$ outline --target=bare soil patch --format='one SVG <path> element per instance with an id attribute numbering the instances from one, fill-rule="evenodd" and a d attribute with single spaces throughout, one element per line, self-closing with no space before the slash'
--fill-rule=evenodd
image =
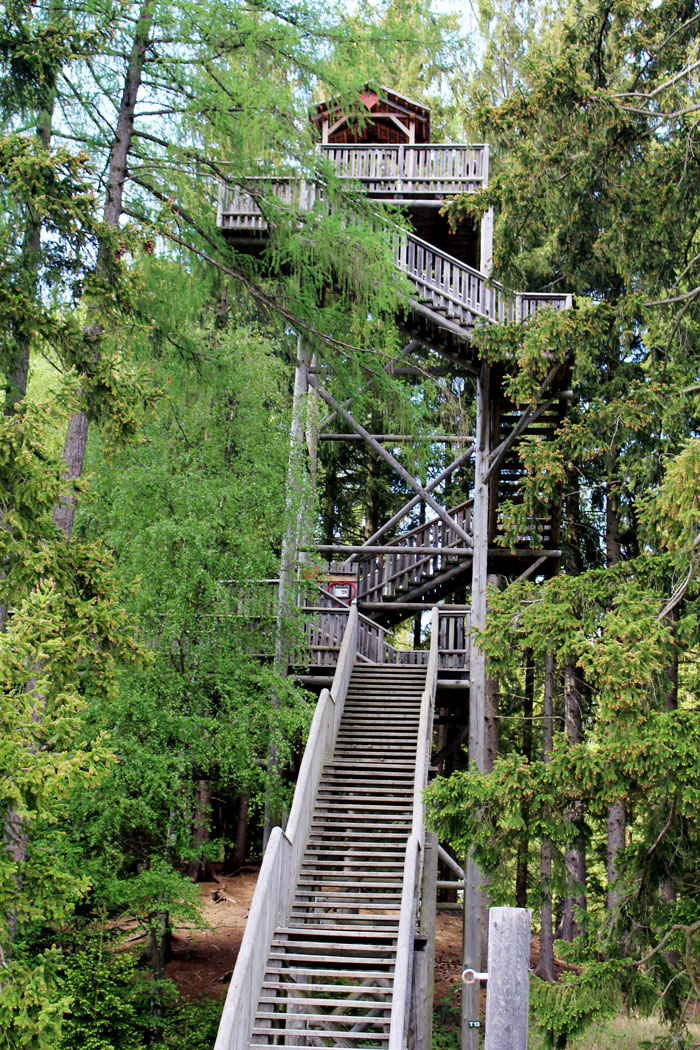
<path id="1" fill-rule="evenodd" d="M 174 982 L 181 994 L 189 1000 L 202 997 L 223 998 L 239 951 L 258 874 L 257 867 L 234 876 L 220 876 L 219 881 L 200 883 L 201 909 L 204 924 L 202 928 L 187 925 L 175 928 L 172 946 L 172 957 L 166 965 L 165 975 Z"/>

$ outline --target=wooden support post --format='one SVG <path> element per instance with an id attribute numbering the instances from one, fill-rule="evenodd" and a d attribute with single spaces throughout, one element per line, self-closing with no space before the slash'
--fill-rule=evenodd
<path id="1" fill-rule="evenodd" d="M 421 497 L 417 494 L 372 535 L 367 540 L 363 546 L 373 544 L 397 524 L 421 501 Z M 473 438 L 471 444 L 450 464 L 446 467 L 433 479 L 427 483 L 425 487 L 426 491 L 431 492 L 456 469 L 473 456 L 474 451 Z M 355 556 L 351 556 L 350 561 L 356 560 Z"/>
<path id="2" fill-rule="evenodd" d="M 494 211 L 490 207 L 483 216 L 481 221 L 480 240 L 480 270 L 486 277 L 490 276 L 492 268 Z M 488 186 L 489 172 L 489 145 L 484 144 L 482 154 L 482 185 L 484 189 Z"/>
<path id="3" fill-rule="evenodd" d="M 477 384 L 476 448 L 473 523 L 473 547 L 471 613 L 471 626 L 479 630 L 485 626 L 487 606 L 487 573 L 489 530 L 489 486 L 487 478 L 490 450 L 490 366 L 483 362 Z M 483 770 L 485 758 L 484 716 L 486 687 L 486 664 L 484 652 L 476 645 L 472 636 L 470 643 L 469 759 L 470 768 Z M 466 860 L 466 879 L 464 907 L 463 965 L 477 971 L 481 969 L 481 891 L 482 875 L 469 855 Z M 479 1050 L 479 1029 L 473 1025 L 479 1018 L 479 984 L 463 985 L 462 1002 L 462 1050 Z"/>
<path id="4" fill-rule="evenodd" d="M 282 541 L 275 644 L 274 666 L 278 673 L 286 677 L 290 661 L 289 620 L 295 600 L 295 578 L 297 553 L 300 542 L 300 524 L 299 505 L 302 501 L 304 463 L 305 425 L 309 383 L 310 349 L 303 337 L 298 336 L 291 422 L 285 512 L 285 523 Z M 267 846 L 271 830 L 280 820 L 281 814 L 277 812 L 269 788 L 266 793 L 263 830 L 263 849 Z M 268 778 L 274 778 L 278 770 L 278 756 L 276 747 L 272 744 L 268 750 L 267 763 Z"/>
<path id="5" fill-rule="evenodd" d="M 531 913 L 526 909 L 499 907 L 490 909 L 489 925 L 488 975 L 484 1050 L 527 1050 L 528 1032 L 530 943 Z"/>

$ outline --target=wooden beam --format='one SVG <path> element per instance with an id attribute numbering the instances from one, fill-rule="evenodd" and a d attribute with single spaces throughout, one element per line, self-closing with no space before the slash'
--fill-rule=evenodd
<path id="1" fill-rule="evenodd" d="M 456 444 L 473 443 L 473 436 L 444 435 L 426 435 L 422 437 L 417 437 L 413 435 L 399 434 L 373 434 L 372 436 L 376 441 L 386 442 L 439 443 L 452 443 Z M 359 434 L 335 433 L 320 433 L 317 438 L 322 441 L 339 441 L 358 442 L 364 440 Z"/>
<path id="2" fill-rule="evenodd" d="M 431 310 L 430 308 L 419 303 L 414 299 L 409 299 L 408 302 L 409 309 L 430 321 L 439 329 L 451 332 L 466 343 L 470 342 L 471 332 L 452 321 Z M 482 317 L 487 320 L 489 319 L 475 312 L 475 316 Z"/>
<path id="3" fill-rule="evenodd" d="M 399 609 L 407 611 L 419 612 L 430 608 L 436 603 L 406 602 L 401 601 L 393 602 L 365 602 L 358 598 L 358 606 L 362 609 L 366 609 L 372 611 L 388 611 L 394 609 Z M 455 604 L 453 605 L 439 602 L 437 606 L 441 613 L 465 613 L 470 611 L 470 606 Z"/>
<path id="4" fill-rule="evenodd" d="M 391 554 L 414 554 L 418 555 L 433 554 L 452 554 L 471 557 L 472 553 L 471 547 L 434 546 L 382 545 L 348 545 L 320 544 L 310 548 L 321 553 L 331 553 L 374 554 L 378 553 Z"/>
<path id="5" fill-rule="evenodd" d="M 369 433 L 320 385 L 315 377 L 310 377 L 310 383 L 327 404 L 337 412 L 357 433 L 362 435 L 370 446 L 394 469 L 397 474 L 413 488 L 417 495 L 425 501 L 436 512 L 437 516 L 463 540 L 468 547 L 472 545 L 471 537 L 432 496 L 380 443 L 373 439 Z"/>
<path id="6" fill-rule="evenodd" d="M 541 556 L 513 581 L 515 583 L 520 582 L 532 576 L 541 565 L 545 563 L 547 559 L 546 556 Z"/>
<path id="7" fill-rule="evenodd" d="M 465 873 L 458 863 L 442 846 L 438 846 L 438 858 L 463 882 L 465 878 Z"/>
<path id="8" fill-rule="evenodd" d="M 477 384 L 476 415 L 476 442 L 474 504 L 472 523 L 474 555 L 472 566 L 471 606 L 471 627 L 483 631 L 486 623 L 490 488 L 487 477 L 491 436 L 491 368 L 487 362 L 483 362 Z M 484 719 L 486 684 L 486 656 L 472 633 L 470 657 L 469 744 L 469 770 L 483 772 L 485 753 Z M 481 926 L 481 885 L 483 878 L 470 853 L 467 857 L 464 902 L 463 965 L 477 971 L 481 970 L 482 931 Z M 462 987 L 462 1025 L 461 1040 L 462 1050 L 479 1050 L 479 1029 L 472 1026 L 479 1017 L 479 984 L 475 983 Z"/>
<path id="9" fill-rule="evenodd" d="M 405 126 L 402 121 L 400 121 L 396 115 L 392 113 L 387 113 L 385 114 L 379 114 L 386 117 L 391 121 L 398 127 L 401 132 L 405 134 L 408 140 L 412 137 L 408 127 Z"/>
<path id="10" fill-rule="evenodd" d="M 488 981 L 487 988 L 485 1038 L 484 1050 L 527 1050 L 528 1038 L 529 978 L 531 911 L 520 908 L 499 907 L 490 909 L 489 922 Z"/>
<path id="11" fill-rule="evenodd" d="M 421 496 L 414 496 L 395 514 L 370 537 L 365 543 L 369 544 L 374 543 L 406 516 L 421 500 Z M 455 470 L 470 458 L 474 450 L 474 446 L 470 445 L 468 449 L 464 450 L 455 460 L 441 471 L 436 477 L 426 484 L 425 489 L 430 493 Z M 357 560 L 354 555 L 351 560 Z"/>

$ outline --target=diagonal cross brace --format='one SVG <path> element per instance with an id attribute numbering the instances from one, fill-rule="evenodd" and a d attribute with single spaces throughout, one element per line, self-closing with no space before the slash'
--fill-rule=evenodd
<path id="1" fill-rule="evenodd" d="M 393 468 L 396 473 L 413 488 L 417 495 L 422 499 L 435 511 L 436 515 L 464 541 L 469 548 L 473 545 L 472 538 L 466 531 L 399 462 L 334 399 L 331 394 L 322 388 L 315 377 L 310 376 L 309 381 L 319 395 L 357 433 L 376 451 L 379 456 Z"/>
<path id="2" fill-rule="evenodd" d="M 370 546 L 374 544 L 409 513 L 421 500 L 420 496 L 416 495 L 409 501 L 394 515 L 377 530 L 362 546 Z M 475 447 L 472 443 L 467 449 L 433 479 L 426 484 L 425 488 L 427 492 L 431 492 L 455 470 L 473 456 Z M 360 557 L 359 552 L 350 556 L 349 561 L 355 561 Z"/>

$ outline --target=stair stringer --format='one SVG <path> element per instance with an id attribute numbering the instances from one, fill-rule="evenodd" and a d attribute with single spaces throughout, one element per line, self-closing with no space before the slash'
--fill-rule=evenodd
<path id="1" fill-rule="evenodd" d="M 244 934 L 222 1014 L 214 1050 L 248 1050 L 269 953 L 277 926 L 286 926 L 289 919 L 296 885 L 309 834 L 310 821 L 324 764 L 334 750 L 350 677 L 356 656 L 358 612 L 357 605 L 352 605 L 331 689 L 324 689 L 319 698 L 309 734 L 295 791 L 286 832 L 276 826 L 272 831 L 263 859 Z"/>

